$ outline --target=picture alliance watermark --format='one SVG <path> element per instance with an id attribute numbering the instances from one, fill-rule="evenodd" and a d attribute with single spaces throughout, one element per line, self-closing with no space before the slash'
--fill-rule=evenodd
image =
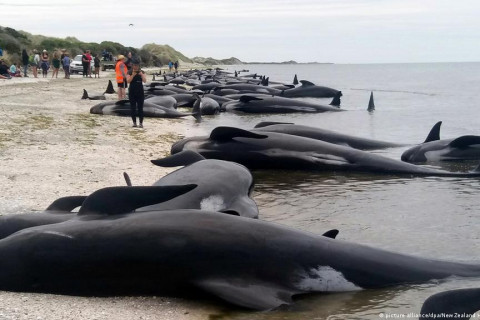
<path id="1" fill-rule="evenodd" d="M 476 313 L 475 314 L 459 313 L 427 313 L 423 314 L 415 313 L 400 314 L 392 313 L 380 313 L 379 316 L 382 319 L 480 319 L 480 314 Z"/>

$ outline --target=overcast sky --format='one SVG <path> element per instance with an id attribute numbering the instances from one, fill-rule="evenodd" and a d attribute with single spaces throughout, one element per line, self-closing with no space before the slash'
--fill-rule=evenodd
<path id="1" fill-rule="evenodd" d="M 84 42 L 115 41 L 127 46 L 140 47 L 147 43 L 168 44 L 189 57 L 198 56 L 220 58 L 236 57 L 244 61 L 276 61 L 295 60 L 299 62 L 367 63 L 404 62 L 427 62 L 480 61 L 480 0 L 276 0 L 176 0 L 172 1 L 150 0 L 89 1 L 88 7 L 85 0 L 0 0 L 1 26 L 48 36 L 60 37 L 73 36 Z"/>

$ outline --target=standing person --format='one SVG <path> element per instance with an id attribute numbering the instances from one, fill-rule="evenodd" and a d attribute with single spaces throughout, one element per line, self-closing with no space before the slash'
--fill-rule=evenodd
<path id="1" fill-rule="evenodd" d="M 129 51 L 127 54 L 127 59 L 125 60 L 125 64 L 128 70 L 129 73 L 132 69 L 132 53 Z"/>
<path id="2" fill-rule="evenodd" d="M 88 75 L 89 62 L 87 56 L 86 57 L 87 52 L 85 49 L 82 57 L 83 77 L 87 77 Z"/>
<path id="3" fill-rule="evenodd" d="M 169 72 L 173 71 L 172 70 L 173 65 L 172 61 L 169 61 L 168 65 L 169 69 Z"/>
<path id="4" fill-rule="evenodd" d="M 70 78 L 70 60 L 68 52 L 65 52 L 64 54 L 64 58 L 62 60 L 63 67 L 65 75 L 65 78 L 68 79 Z"/>
<path id="5" fill-rule="evenodd" d="M 140 68 L 140 64 L 138 60 L 132 60 L 132 69 L 128 73 L 127 81 L 130 85 L 129 94 L 129 98 L 131 109 L 131 115 L 133 123 L 133 127 L 137 127 L 136 116 L 137 110 L 138 108 L 139 126 L 141 128 L 143 128 L 143 121 L 144 117 L 143 113 L 144 97 L 144 92 L 143 85 L 146 81 L 146 76 L 144 72 Z"/>
<path id="6" fill-rule="evenodd" d="M 58 58 L 58 54 L 56 51 L 53 55 L 52 63 L 53 67 L 52 79 L 55 75 L 55 78 L 58 78 L 58 74 L 60 66 L 60 59 Z"/>
<path id="7" fill-rule="evenodd" d="M 92 60 L 93 60 L 91 55 L 90 50 L 87 50 L 86 55 L 88 62 L 88 75 L 91 79 L 92 78 L 91 74 L 92 68 L 91 69 Z"/>
<path id="8" fill-rule="evenodd" d="M 33 60 L 31 66 L 32 64 L 32 69 L 34 77 L 37 78 L 38 76 L 38 68 L 40 65 L 40 55 L 39 55 L 37 50 L 35 49 L 34 48 L 33 55 Z"/>
<path id="9" fill-rule="evenodd" d="M 23 65 L 24 77 L 28 77 L 27 73 L 29 62 L 29 57 L 27 52 L 26 49 L 23 49 L 22 52 L 22 61 Z"/>
<path id="10" fill-rule="evenodd" d="M 116 76 L 116 80 L 118 87 L 118 100 L 121 100 L 126 99 L 127 77 L 127 68 L 124 62 L 125 58 L 126 57 L 122 55 L 118 55 L 117 62 L 115 68 Z"/>
<path id="11" fill-rule="evenodd" d="M 43 78 L 46 78 L 48 73 L 49 65 L 49 58 L 48 53 L 46 49 L 44 49 L 41 56 L 41 65 Z"/>
<path id="12" fill-rule="evenodd" d="M 100 60 L 98 56 L 98 54 L 96 54 L 94 60 L 94 69 L 95 67 L 94 72 L 94 73 L 96 79 L 98 74 L 98 78 L 100 78 L 99 76 L 100 64 Z"/>
<path id="13" fill-rule="evenodd" d="M 178 59 L 174 64 L 175 71 L 177 74 L 179 64 L 178 61 Z"/>
<path id="14" fill-rule="evenodd" d="M 61 52 L 60 60 L 62 68 L 63 70 L 63 60 L 65 56 L 66 49 L 62 49 Z"/>

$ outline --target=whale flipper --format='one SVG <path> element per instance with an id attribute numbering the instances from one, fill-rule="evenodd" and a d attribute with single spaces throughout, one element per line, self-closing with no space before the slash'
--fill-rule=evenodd
<path id="1" fill-rule="evenodd" d="M 227 279 L 216 279 L 212 280 L 204 280 L 197 283 L 198 286 L 204 290 L 220 298 L 236 305 L 239 305 L 247 308 L 259 310 L 270 310 L 278 307 L 282 305 L 286 305 L 291 304 L 293 295 L 300 293 L 286 288 L 281 288 L 274 284 L 266 284 L 255 281 L 254 284 L 246 285 L 243 280 Z"/>
<path id="2" fill-rule="evenodd" d="M 433 126 L 428 135 L 424 143 L 440 140 L 440 130 L 442 123 L 442 121 L 439 121 Z"/>
<path id="3" fill-rule="evenodd" d="M 123 174 L 125 181 L 127 185 L 127 186 L 131 187 L 132 185 L 131 180 L 129 176 L 125 171 Z"/>
<path id="4" fill-rule="evenodd" d="M 258 134 L 245 130 L 237 128 L 229 127 L 224 127 L 220 126 L 213 129 L 210 135 L 210 139 L 212 140 L 221 141 L 226 141 L 236 137 L 240 137 L 258 139 L 263 139 L 269 137 L 266 135 L 262 135 Z"/>
<path id="5" fill-rule="evenodd" d="M 56 200 L 49 205 L 45 211 L 61 211 L 66 212 L 64 211 L 70 212 L 74 209 L 81 206 L 86 198 L 88 197 L 85 196 L 66 196 L 68 197 L 63 197 Z"/>
<path id="6" fill-rule="evenodd" d="M 338 234 L 339 234 L 339 230 L 335 229 L 333 229 L 328 231 L 323 234 L 322 235 L 322 236 L 330 238 L 335 239 Z"/>
<path id="7" fill-rule="evenodd" d="M 83 90 L 83 94 L 81 99 L 88 99 L 89 97 L 87 92 L 84 88 Z"/>
<path id="8" fill-rule="evenodd" d="M 437 316 L 437 318 L 451 318 L 468 320 L 474 314 L 480 310 L 480 288 L 474 288 L 470 289 L 466 289 L 452 290 L 435 294 L 429 297 L 424 303 L 419 314 L 426 318 L 426 315 L 430 315 L 430 317 Z"/>
<path id="9" fill-rule="evenodd" d="M 260 128 L 273 125 L 282 124 L 287 124 L 292 125 L 295 123 L 280 122 L 276 122 L 270 121 L 272 122 L 266 121 L 265 122 L 261 122 L 254 126 L 254 128 Z"/>
<path id="10" fill-rule="evenodd" d="M 453 148 L 464 149 L 469 147 L 473 145 L 479 145 L 480 143 L 480 136 L 466 135 L 453 140 L 449 144 L 449 146 Z"/>
<path id="11" fill-rule="evenodd" d="M 183 150 L 183 151 L 167 157 L 160 159 L 155 160 L 151 160 L 152 163 L 158 166 L 167 167 L 186 166 L 197 162 L 205 159 L 203 156 L 196 152 L 191 150 Z"/>
<path id="12" fill-rule="evenodd" d="M 240 97 L 239 101 L 245 103 L 247 103 L 251 101 L 255 101 L 258 100 L 256 101 L 264 100 L 260 98 L 247 95 L 244 95 Z"/>
<path id="13" fill-rule="evenodd" d="M 129 213 L 138 208 L 164 202 L 188 192 L 197 187 L 195 184 L 188 184 L 177 186 L 143 186 L 121 187 L 108 187 L 96 191 L 86 198 L 78 214 L 83 215 L 97 214 L 104 215 L 112 215 Z"/>

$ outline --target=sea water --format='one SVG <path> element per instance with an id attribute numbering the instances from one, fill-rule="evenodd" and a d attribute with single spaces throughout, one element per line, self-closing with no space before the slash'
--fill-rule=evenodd
<path id="1" fill-rule="evenodd" d="M 415 177 L 337 172 L 319 173 L 296 171 L 289 172 L 269 171 L 255 171 L 254 175 L 256 183 L 254 198 L 259 205 L 260 219 L 266 220 L 318 234 L 334 228 L 341 230 L 338 239 L 421 257 L 480 264 L 480 178 Z M 442 121 L 441 138 L 447 139 L 469 134 L 480 135 L 480 63 L 430 63 L 426 64 L 376 64 L 354 65 L 321 64 L 228 66 L 227 71 L 249 69 L 249 73 L 265 75 L 272 80 L 291 84 L 296 73 L 299 80 L 308 80 L 318 85 L 331 87 L 343 91 L 341 108 L 348 112 L 308 114 L 258 115 L 227 113 L 211 117 L 205 117 L 203 122 L 187 130 L 187 136 L 206 135 L 216 126 L 225 125 L 248 129 L 262 121 L 292 122 L 341 132 L 362 137 L 401 143 L 416 144 L 424 141 L 432 126 L 438 121 Z M 296 298 L 293 306 L 267 313 L 233 312 L 219 312 L 214 319 L 378 319 L 389 317 L 411 318 L 420 311 L 423 301 L 432 294 L 450 289 L 480 287 L 480 278 L 473 279 L 452 278 L 423 284 L 405 285 L 383 289 L 310 295 Z M 431 165 L 452 171 L 473 169 L 478 163 L 474 161 L 458 163 L 435 163 Z M 406 147 L 375 151 L 385 156 L 398 159 Z M 371 91 L 375 97 L 375 112 L 366 112 Z M 331 99 L 312 99 L 328 104 Z"/>

